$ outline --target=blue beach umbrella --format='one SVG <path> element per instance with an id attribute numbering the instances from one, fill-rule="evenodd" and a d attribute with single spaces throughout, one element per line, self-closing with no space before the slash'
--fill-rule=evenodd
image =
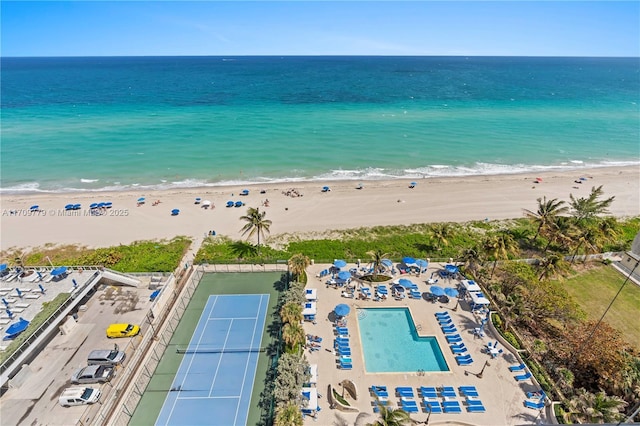
<path id="1" fill-rule="evenodd" d="M 145 198 L 143 197 L 141 197 L 137 199 L 138 204 L 139 203 L 143 203 L 145 202 Z"/>
<path id="2" fill-rule="evenodd" d="M 81 204 L 74 204 L 73 206 L 73 210 L 80 210 L 81 208 Z"/>
<path id="3" fill-rule="evenodd" d="M 347 265 L 346 261 L 342 260 L 335 260 L 333 264 L 336 268 L 342 268 L 346 266 Z"/>
<path id="4" fill-rule="evenodd" d="M 350 311 L 350 307 L 348 305 L 344 304 L 338 304 L 334 309 L 335 314 L 342 317 L 348 315 Z"/>
<path id="5" fill-rule="evenodd" d="M 39 209 L 39 205 L 34 205 L 30 207 L 30 211 L 37 211 Z"/>
<path id="6" fill-rule="evenodd" d="M 413 282 L 407 279 L 401 278 L 398 282 L 401 286 L 406 287 L 411 287 L 415 284 Z"/>
<path id="7" fill-rule="evenodd" d="M 381 264 L 382 262 L 382 265 L 388 268 L 392 267 L 393 263 L 390 259 L 382 259 Z"/>
<path id="8" fill-rule="evenodd" d="M 8 309 L 5 309 L 6 312 L 8 317 L 10 318 L 8 319 L 13 319 L 14 314 L 13 313 L 10 309 L 6 308 Z"/>
<path id="9" fill-rule="evenodd" d="M 403 257 L 402 261 L 406 266 L 412 265 L 416 263 L 416 259 L 412 257 L 406 256 L 408 257 Z"/>
<path id="10" fill-rule="evenodd" d="M 74 206 L 74 204 L 69 204 L 65 205 L 65 210 L 73 210 Z"/>
<path id="11" fill-rule="evenodd" d="M 445 292 L 443 288 L 439 286 L 435 285 L 434 285 L 430 287 L 430 292 L 436 296 L 440 296 L 445 295 Z"/>
<path id="12" fill-rule="evenodd" d="M 227 201 L 226 206 L 227 207 L 232 207 L 234 206 L 234 202 L 232 201 Z"/>
<path id="13" fill-rule="evenodd" d="M 113 204 L 112 202 L 106 202 L 104 203 L 106 208 L 112 208 Z"/>
<path id="14" fill-rule="evenodd" d="M 24 318 L 20 317 L 19 321 L 15 323 L 8 327 L 6 331 L 6 336 L 2 340 L 10 340 L 16 337 L 21 333 L 25 331 L 29 324 L 29 321 L 25 320 Z"/>
<path id="15" fill-rule="evenodd" d="M 450 273 L 457 273 L 459 272 L 459 268 L 457 266 L 449 264 L 448 264 L 446 265 L 445 266 L 445 270 Z"/>
<path id="16" fill-rule="evenodd" d="M 175 216 L 179 215 L 180 211 L 179 209 L 175 209 L 171 210 L 171 216 Z"/>
<path id="17" fill-rule="evenodd" d="M 93 203 L 91 204 L 90 205 L 90 209 L 96 209 L 100 206 L 99 205 L 98 203 Z"/>
<path id="18" fill-rule="evenodd" d="M 99 208 L 103 208 L 106 207 L 106 203 L 102 202 L 100 202 L 97 207 Z"/>
<path id="19" fill-rule="evenodd" d="M 417 259 L 415 262 L 416 265 L 421 268 L 425 268 L 428 266 L 428 262 L 426 260 L 422 259 Z"/>
<path id="20" fill-rule="evenodd" d="M 347 280 L 351 278 L 351 273 L 348 271 L 342 271 L 338 273 L 338 278 L 342 280 Z"/>
<path id="21" fill-rule="evenodd" d="M 200 204 L 201 200 L 201 197 L 196 197 L 195 200 L 195 204 Z"/>
<path id="22" fill-rule="evenodd" d="M 411 182 L 410 185 L 411 188 L 415 187 L 417 184 L 416 182 Z"/>
<path id="23" fill-rule="evenodd" d="M 55 277 L 56 276 L 62 275 L 67 272 L 67 267 L 63 266 L 61 266 L 53 269 L 50 274 Z"/>
<path id="24" fill-rule="evenodd" d="M 458 290 L 452 287 L 445 287 L 444 290 L 445 294 L 450 297 L 457 297 L 459 293 Z"/>
<path id="25" fill-rule="evenodd" d="M 9 306 L 9 302 L 4 298 L 2 298 L 2 301 L 8 309 Z"/>
<path id="26" fill-rule="evenodd" d="M 0 272 L 1 272 L 7 269 L 8 267 L 9 266 L 5 263 L 1 264 L 0 265 Z"/>

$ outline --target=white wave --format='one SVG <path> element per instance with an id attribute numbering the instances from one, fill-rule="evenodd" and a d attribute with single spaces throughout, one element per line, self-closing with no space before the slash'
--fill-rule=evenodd
<path id="1" fill-rule="evenodd" d="M 88 179 L 82 178 L 79 180 L 83 183 L 92 183 L 97 182 L 100 180 L 98 179 Z"/>

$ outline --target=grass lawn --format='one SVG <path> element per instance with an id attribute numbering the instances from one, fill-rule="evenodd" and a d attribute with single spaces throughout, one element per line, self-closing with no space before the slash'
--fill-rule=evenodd
<path id="1" fill-rule="evenodd" d="M 563 282 L 564 287 L 587 313 L 589 319 L 598 320 L 602 315 L 609 304 L 624 282 L 625 277 L 612 266 L 603 266 L 582 273 Z M 637 316 L 640 311 L 640 286 L 629 280 L 605 317 L 605 321 L 623 333 L 625 340 L 640 350 L 640 329 Z"/>

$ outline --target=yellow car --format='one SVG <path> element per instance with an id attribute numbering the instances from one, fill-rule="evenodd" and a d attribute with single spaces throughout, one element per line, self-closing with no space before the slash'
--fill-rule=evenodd
<path id="1" fill-rule="evenodd" d="M 138 325 L 128 324 L 111 324 L 106 331 L 106 335 L 108 338 L 131 337 L 138 335 L 140 331 L 140 327 Z"/>

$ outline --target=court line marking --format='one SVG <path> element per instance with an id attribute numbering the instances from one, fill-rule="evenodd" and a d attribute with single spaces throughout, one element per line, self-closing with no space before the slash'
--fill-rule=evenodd
<path id="1" fill-rule="evenodd" d="M 207 321 L 226 320 L 254 320 L 258 319 L 257 315 L 256 317 L 224 317 L 208 318 Z"/>
<path id="2" fill-rule="evenodd" d="M 258 314 L 254 323 L 253 331 L 252 335 L 251 344 L 252 346 L 254 343 L 257 325 L 259 321 L 258 320 L 258 316 L 262 316 L 260 314 L 262 309 L 263 301 L 263 296 L 261 295 L 258 307 Z M 246 383 L 247 373 L 249 367 L 249 363 L 251 360 L 251 353 L 249 353 L 245 367 L 240 395 L 243 396 L 244 387 Z M 234 425 L 237 424 L 239 410 L 241 401 L 239 399 L 236 409 L 236 414 L 234 420 Z M 261 344 L 262 335 L 260 335 L 260 342 L 258 346 L 259 348 Z M 255 367 L 257 370 L 257 359 Z M 254 373 L 254 381 L 255 379 L 255 371 Z M 262 322 L 264 323 L 264 319 Z M 265 317 L 266 320 L 266 314 Z"/>
<path id="3" fill-rule="evenodd" d="M 180 398 L 180 392 L 179 390 L 173 403 L 167 419 L 166 425 L 168 425 L 174 411 L 177 403 Z M 188 374 L 191 369 L 195 356 L 192 356 L 187 369 L 184 376 L 181 384 L 179 385 L 181 390 L 189 374 Z M 199 343 L 202 339 L 204 335 L 204 331 L 206 328 L 206 322 L 204 322 L 204 326 L 200 333 L 201 333 L 196 346 L 199 346 Z M 218 300 L 217 295 L 215 299 L 210 309 L 211 309 L 207 317 L 210 317 L 210 314 L 213 310 Z M 197 324 L 200 325 L 200 320 Z"/>
<path id="4" fill-rule="evenodd" d="M 185 397 L 181 398 L 182 400 L 193 399 L 240 399 L 240 396 L 216 396 L 210 397 L 204 396 L 202 397 Z"/>
<path id="5" fill-rule="evenodd" d="M 209 395 L 211 395 L 214 385 L 216 381 L 220 366 L 223 356 L 221 355 L 218 360 L 215 373 L 209 390 Z M 222 350 L 224 353 L 229 336 L 231 332 L 231 329 L 233 325 L 233 320 L 231 320 L 223 345 Z"/>

